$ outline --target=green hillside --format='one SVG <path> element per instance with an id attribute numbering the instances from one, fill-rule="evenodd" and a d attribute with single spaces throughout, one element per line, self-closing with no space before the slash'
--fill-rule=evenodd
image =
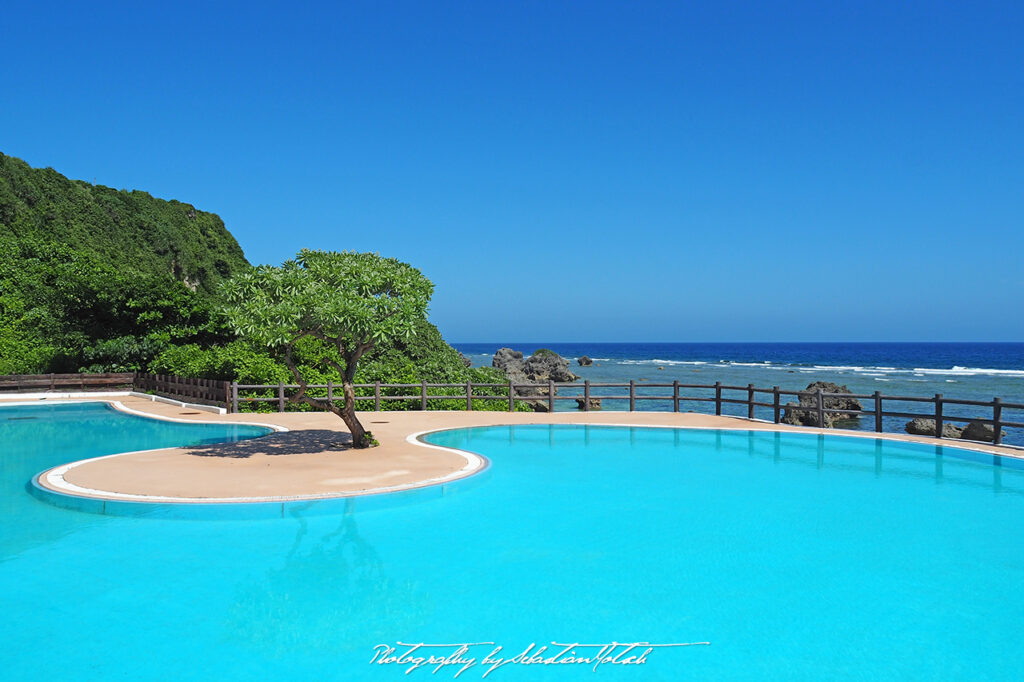
<path id="1" fill-rule="evenodd" d="M 159 275 L 166 274 L 201 292 L 214 293 L 221 280 L 248 266 L 241 248 L 216 214 L 200 211 L 186 203 L 158 199 L 145 192 L 120 190 L 70 179 L 50 168 L 36 169 L 19 159 L 0 153 L 0 240 L 56 242 L 74 251 L 92 255 L 113 268 Z"/>
<path id="2" fill-rule="evenodd" d="M 249 267 L 239 246 L 217 215 L 195 210 L 190 204 L 157 199 L 145 192 L 116 190 L 66 178 L 53 169 L 34 169 L 22 160 L 0 154 L 0 374 L 59 372 L 148 371 L 185 376 L 256 383 L 291 382 L 291 374 L 274 351 L 243 341 L 227 328 L 221 310 L 219 283 Z M 467 368 L 458 353 L 426 319 L 421 321 L 413 338 L 384 341 L 363 358 L 356 377 L 360 382 L 503 382 L 504 374 L 490 368 Z M 304 372 L 311 372 L 324 352 L 311 338 L 297 346 L 295 357 Z M 431 403 L 431 409 L 461 409 L 465 398 Z M 412 407 L 413 403 L 389 402 L 391 410 Z M 319 380 L 339 380 L 338 374 L 324 374 Z M 486 406 L 505 410 L 504 400 Z"/>

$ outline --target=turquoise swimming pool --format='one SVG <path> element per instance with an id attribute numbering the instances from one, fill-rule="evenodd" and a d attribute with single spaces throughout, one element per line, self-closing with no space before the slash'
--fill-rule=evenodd
<path id="1" fill-rule="evenodd" d="M 463 655 L 479 659 L 458 679 L 480 679 L 486 669 L 478 660 L 498 645 L 511 657 L 532 643 L 711 642 L 706 646 L 656 649 L 642 666 L 602 665 L 597 675 L 622 680 L 1022 679 L 1019 638 L 1024 606 L 1024 472 L 1021 461 L 953 449 L 873 439 L 791 433 L 585 426 L 526 426 L 463 429 L 427 435 L 426 442 L 478 452 L 492 461 L 487 479 L 452 494 L 383 509 L 324 515 L 291 508 L 286 519 L 201 521 L 105 516 L 57 509 L 24 492 L 32 474 L 63 461 L 43 443 L 2 444 L 3 509 L 0 524 L 1 668 L 10 679 L 349 680 L 452 679 L 458 667 L 417 669 L 407 676 L 398 664 L 371 663 L 379 645 L 413 642 L 445 644 L 486 642 Z M 590 665 L 509 664 L 493 671 L 488 680 L 594 679 Z"/>

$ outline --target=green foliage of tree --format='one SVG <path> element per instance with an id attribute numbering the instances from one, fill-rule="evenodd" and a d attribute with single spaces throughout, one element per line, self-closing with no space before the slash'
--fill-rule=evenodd
<path id="1" fill-rule="evenodd" d="M 8 372 L 57 371 L 130 371 L 146 369 L 152 359 L 171 343 L 210 341 L 224 337 L 225 330 L 211 317 L 210 304 L 182 283 L 169 276 L 122 270 L 105 263 L 98 257 L 54 242 L 0 238 L 0 348 L 13 347 L 11 352 L 3 352 L 3 369 Z M 25 350 L 18 354 L 17 345 L 24 344 Z"/>
<path id="2" fill-rule="evenodd" d="M 355 448 L 366 447 L 374 443 L 355 415 L 354 384 L 359 360 L 379 342 L 389 339 L 409 339 L 415 334 L 417 321 L 424 320 L 434 285 L 419 271 L 404 262 L 370 253 L 333 252 L 304 250 L 280 267 L 261 266 L 227 281 L 223 288 L 228 323 L 241 337 L 261 345 L 281 349 L 283 360 L 300 388 L 290 399 L 333 412 L 342 418 L 349 428 Z M 307 363 L 317 367 L 333 369 L 341 375 L 343 394 L 342 407 L 308 393 L 309 373 L 300 371 L 295 352 L 296 344 L 305 339 L 311 339 L 306 346 Z"/>
<path id="3" fill-rule="evenodd" d="M 246 341 L 236 339 L 226 344 L 204 347 L 197 344 L 170 345 L 154 358 L 149 368 L 151 372 L 194 378 L 203 378 L 239 382 L 245 384 L 272 384 L 291 381 L 291 375 L 286 366 L 271 355 L 267 350 L 254 347 Z"/>
<path id="4" fill-rule="evenodd" d="M 32 321 L 26 317 L 26 304 L 23 299 L 11 292 L 4 292 L 0 287 L 0 375 L 9 374 L 29 374 L 47 371 L 50 360 L 57 352 L 56 348 L 41 338 L 35 331 Z"/>
<path id="5" fill-rule="evenodd" d="M 158 199 L 145 192 L 120 190 L 69 179 L 52 169 L 34 169 L 22 160 L 0 153 L 0 238 L 57 242 L 75 251 L 93 255 L 110 267 L 171 277 L 207 294 L 215 292 L 221 280 L 249 267 L 241 248 L 217 215 L 197 210 L 189 204 Z"/>

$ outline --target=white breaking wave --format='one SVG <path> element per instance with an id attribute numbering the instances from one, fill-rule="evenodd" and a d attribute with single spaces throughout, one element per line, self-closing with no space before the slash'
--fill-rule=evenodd
<path id="1" fill-rule="evenodd" d="M 644 365 L 648 364 L 657 365 L 704 365 L 708 363 L 700 361 L 682 361 L 662 359 L 650 359 L 648 360 L 622 360 L 620 364 L 629 365 Z"/>
<path id="2" fill-rule="evenodd" d="M 1024 370 L 981 368 L 975 368 L 959 366 L 955 366 L 950 369 L 916 368 L 912 371 L 926 375 L 944 375 L 963 376 L 986 375 L 1024 378 Z"/>
<path id="3" fill-rule="evenodd" d="M 612 360 L 608 358 L 592 358 L 596 361 L 609 362 L 624 365 L 645 365 L 678 366 L 682 365 L 759 368 L 804 373 L 819 373 L 823 372 L 852 373 L 867 377 L 877 378 L 895 374 L 912 375 L 916 377 L 937 376 L 993 376 L 1024 379 L 1024 370 L 1018 369 L 979 368 L 959 366 L 948 368 L 898 368 L 890 366 L 820 365 L 799 365 L 774 363 L 770 361 L 752 362 L 729 361 L 722 359 L 717 362 L 673 360 L 660 358 L 646 359 L 628 359 Z"/>

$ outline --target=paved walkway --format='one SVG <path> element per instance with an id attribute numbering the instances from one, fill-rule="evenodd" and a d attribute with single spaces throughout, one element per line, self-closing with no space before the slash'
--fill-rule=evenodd
<path id="1" fill-rule="evenodd" d="M 365 450 L 347 448 L 349 437 L 340 418 L 328 413 L 286 413 L 221 415 L 155 402 L 139 397 L 106 398 L 120 402 L 127 409 L 159 417 L 200 421 L 261 423 L 285 428 L 289 431 L 241 442 L 149 451 L 83 461 L 64 471 L 59 466 L 51 477 L 41 477 L 43 484 L 56 489 L 71 487 L 81 494 L 109 499 L 178 498 L 184 501 L 292 499 L 345 496 L 417 487 L 468 476 L 480 469 L 481 459 L 454 451 L 424 445 L 409 436 L 424 431 L 482 425 L 546 423 L 624 424 L 712 428 L 788 430 L 817 433 L 818 429 L 782 426 L 736 418 L 687 413 L 633 412 L 510 413 L 502 412 L 360 412 L 362 423 L 377 436 L 382 446 Z M 1022 457 L 1024 449 L 943 440 L 942 444 Z M 887 438 L 937 445 L 935 438 L 887 433 Z M 874 437 L 864 432 L 824 430 L 829 433 Z"/>

